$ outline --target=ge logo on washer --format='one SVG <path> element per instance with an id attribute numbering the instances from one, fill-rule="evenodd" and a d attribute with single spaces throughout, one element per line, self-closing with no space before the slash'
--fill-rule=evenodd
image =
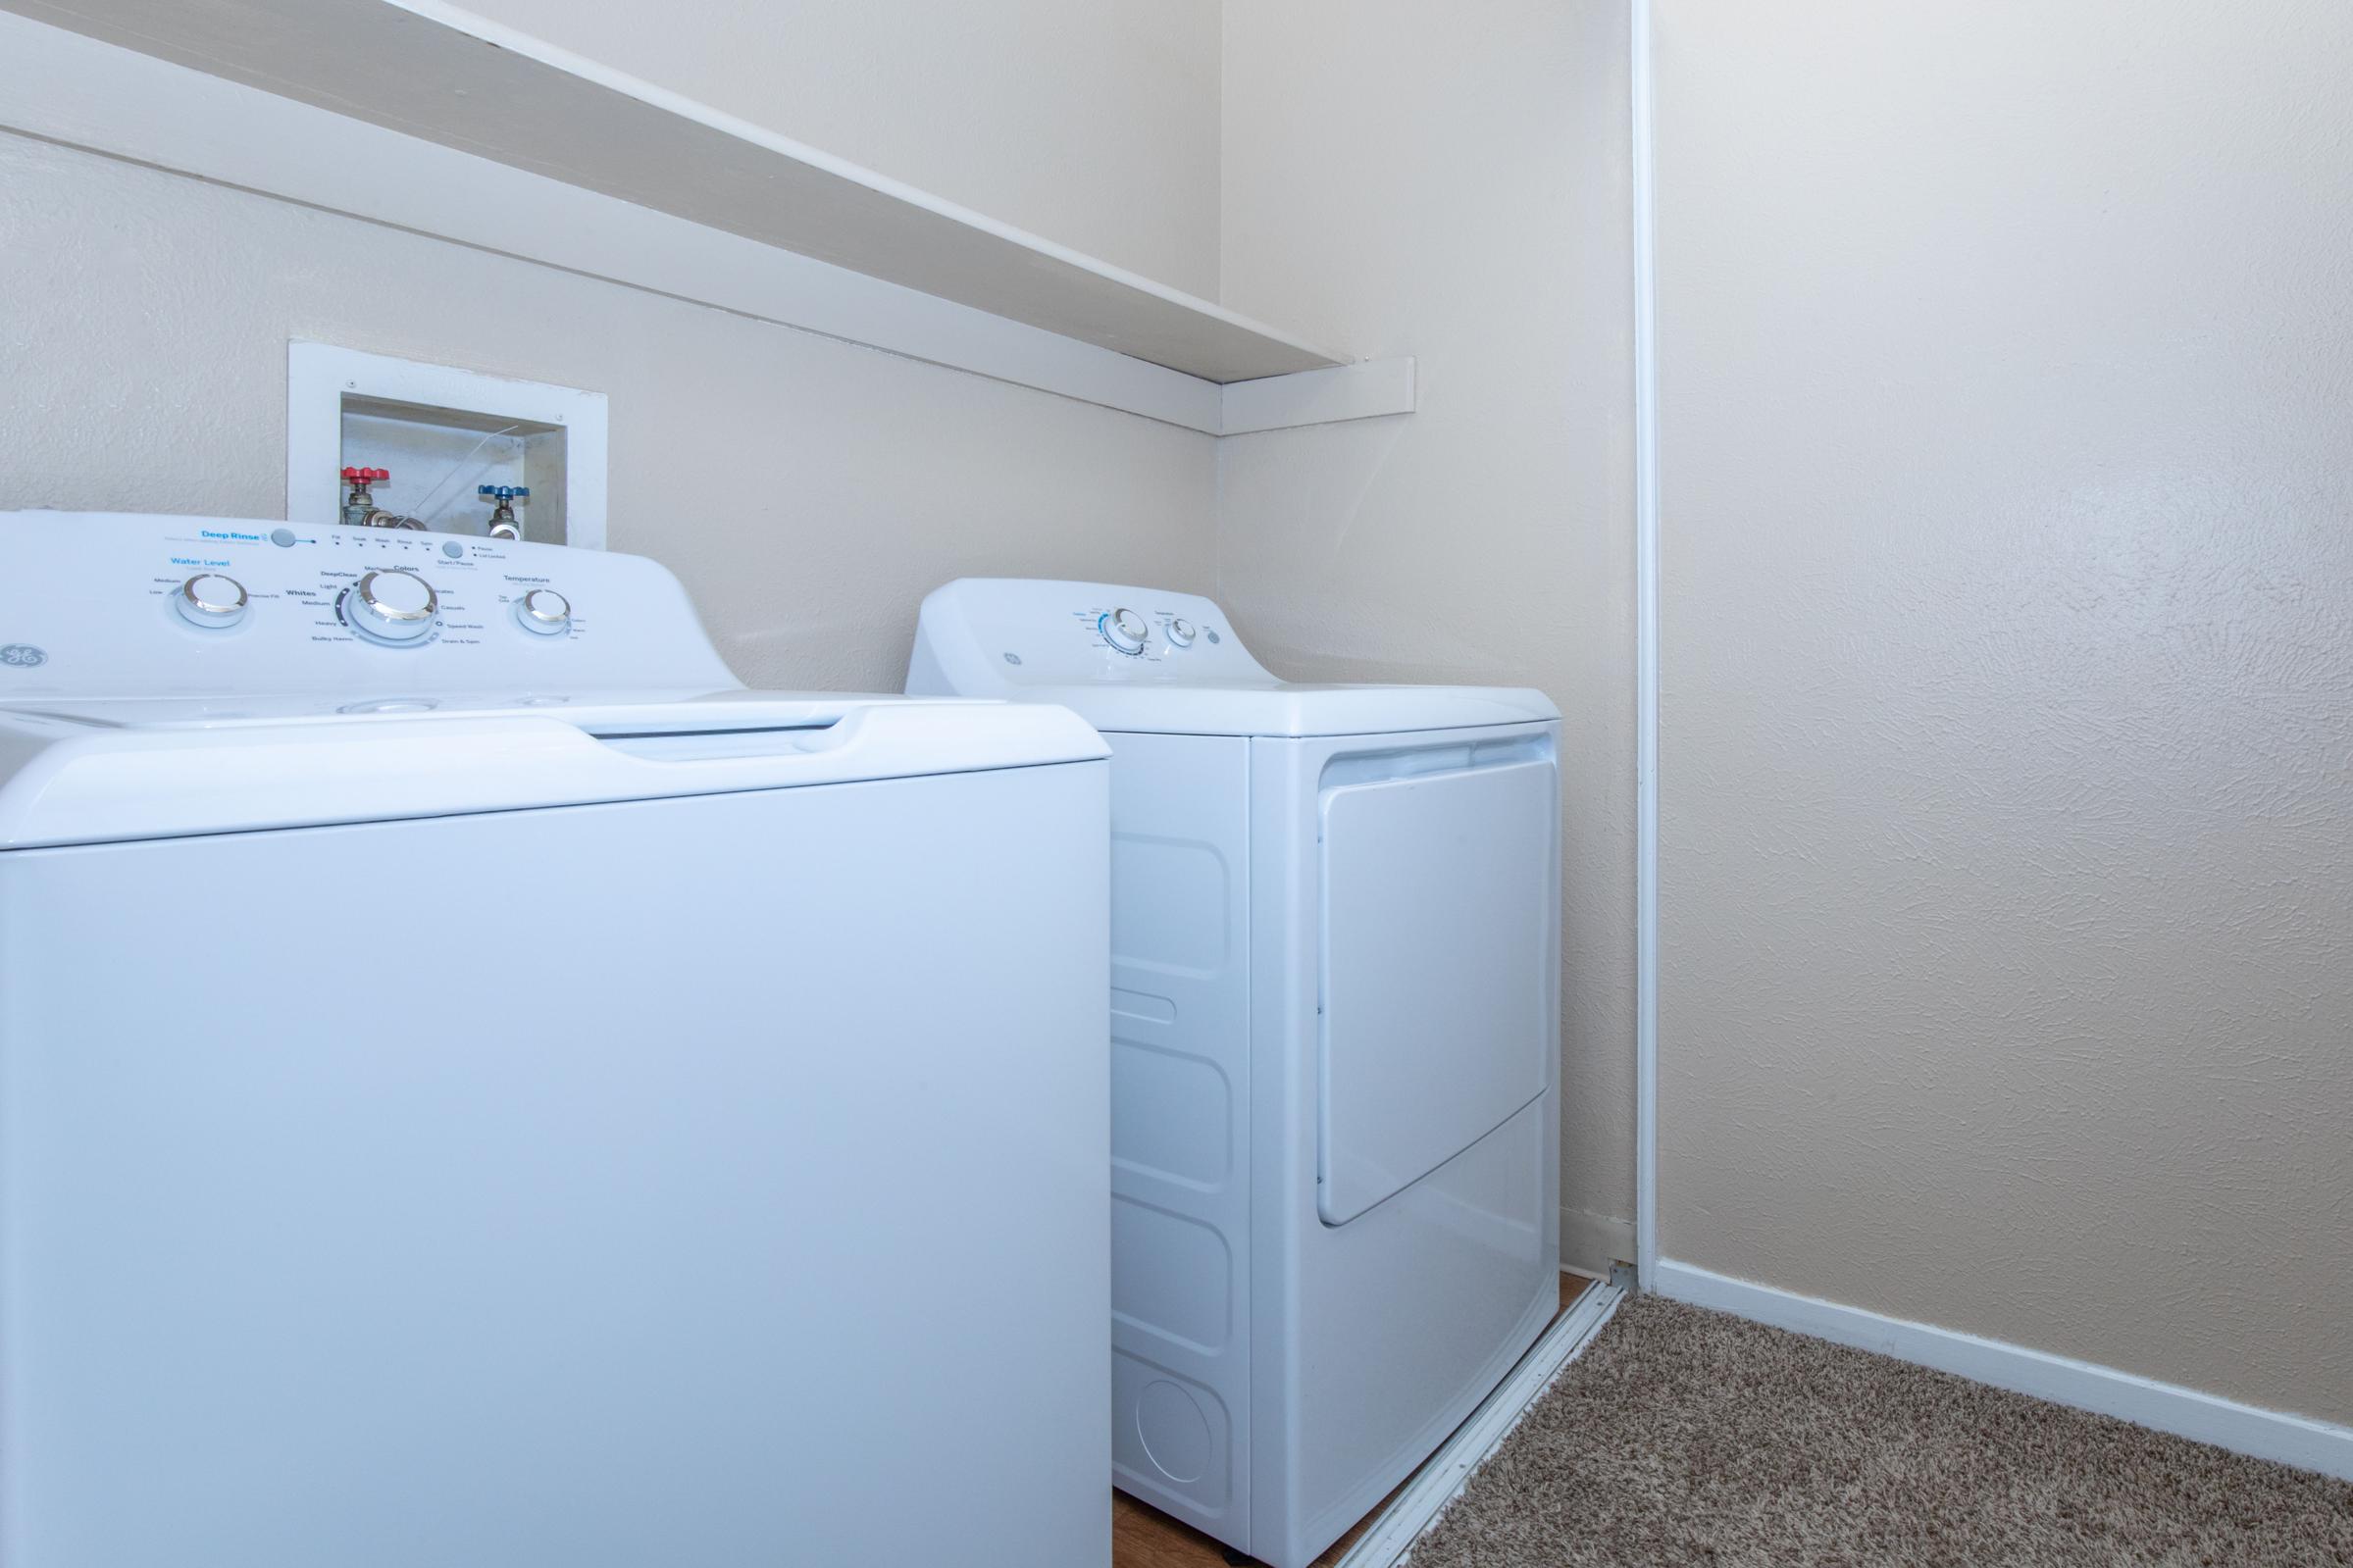
<path id="1" fill-rule="evenodd" d="M 45 664 L 48 656 L 43 649 L 35 645 L 12 643 L 0 646 L 0 666 L 19 668 L 32 668 Z"/>

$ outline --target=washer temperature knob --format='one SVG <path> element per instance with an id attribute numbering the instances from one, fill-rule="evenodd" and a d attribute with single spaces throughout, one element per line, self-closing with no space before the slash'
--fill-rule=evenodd
<path id="1" fill-rule="evenodd" d="M 540 588 L 528 591 L 515 601 L 515 615 L 519 624 L 527 631 L 543 635 L 561 634 L 570 627 L 571 607 L 563 595 L 551 589 Z"/>
<path id="2" fill-rule="evenodd" d="M 1133 655 L 1140 654 L 1149 636 L 1149 624 L 1135 611 L 1122 606 L 1099 618 L 1099 629 L 1108 644 L 1123 654 Z"/>
<path id="3" fill-rule="evenodd" d="M 1174 618 L 1168 624 L 1166 631 L 1169 641 L 1179 649 L 1191 646 L 1197 634 L 1197 630 L 1194 624 L 1184 618 Z"/>
<path id="4" fill-rule="evenodd" d="M 236 580 L 215 573 L 201 573 L 187 579 L 174 596 L 174 605 L 183 620 L 194 626 L 206 629 L 228 629 L 240 623 L 248 610 L 247 592 Z"/>
<path id="5" fill-rule="evenodd" d="M 380 569 L 361 576 L 346 597 L 346 619 L 355 630 L 375 640 L 397 644 L 413 643 L 432 631 L 438 608 L 437 596 L 430 584 L 413 573 L 396 569 Z"/>

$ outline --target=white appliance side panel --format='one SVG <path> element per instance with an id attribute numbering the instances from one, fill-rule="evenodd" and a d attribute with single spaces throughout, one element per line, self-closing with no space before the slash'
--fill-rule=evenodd
<path id="1" fill-rule="evenodd" d="M 1249 1278 L 1248 1051 L 1248 741 L 1232 738 L 1114 733 L 1111 795 L 1111 1012 L 1114 1476 L 1120 1488 L 1219 1538 L 1241 1543 L 1248 1514 Z"/>
<path id="2" fill-rule="evenodd" d="M 1107 1563 L 1108 1339 L 1106 764 L 460 818 L 0 853 L 0 1561 L 37 1565 L 237 1564 L 241 1568 L 924 1562 L 950 1540 L 963 1563 Z M 410 915 L 431 911 L 474 936 L 435 942 Z"/>
<path id="3" fill-rule="evenodd" d="M 1553 1086 L 1495 1132 L 1347 1226 L 1326 1225 L 1317 1206 L 1318 956 L 1322 900 L 1317 834 L 1321 790 L 1350 780 L 1516 763 L 1557 755 L 1558 724 L 1546 723 L 1400 735 L 1252 741 L 1252 971 L 1253 1218 L 1252 1553 L 1278 1568 L 1302 1568 L 1412 1472 L 1496 1386 L 1558 1310 L 1559 1106 Z M 1558 870 L 1541 919 L 1546 942 L 1559 951 Z M 1551 966 L 1544 1013 L 1558 1035 L 1558 965 Z"/>
<path id="4" fill-rule="evenodd" d="M 1560 955 L 1547 916 L 1558 875 L 1559 769 L 1547 759 L 1342 784 L 1320 791 L 1321 879 L 1318 1204 L 1326 1224 L 1347 1224 L 1470 1145 L 1544 1090 L 1560 1046 L 1546 1012 Z"/>

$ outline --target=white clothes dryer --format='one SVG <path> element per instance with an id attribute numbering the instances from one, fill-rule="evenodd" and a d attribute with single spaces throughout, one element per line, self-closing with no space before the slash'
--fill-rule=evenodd
<path id="1" fill-rule="evenodd" d="M 1252 658 L 1217 604 L 1199 596 L 1098 583 L 963 579 L 925 601 L 906 689 L 1056 703 L 1091 721 L 1112 744 L 1111 1003 L 1114 1476 L 1117 1486 L 1277 1568 L 1303 1568 L 1426 1458 L 1504 1378 L 1558 1309 L 1559 712 L 1533 689 L 1285 683 Z"/>

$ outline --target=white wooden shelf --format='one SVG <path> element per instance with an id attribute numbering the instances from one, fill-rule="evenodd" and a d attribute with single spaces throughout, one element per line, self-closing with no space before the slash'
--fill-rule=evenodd
<path id="1" fill-rule="evenodd" d="M 1350 359 L 1185 293 L 1038 237 L 435 0 L 0 0 L 5 9 L 168 62 L 742 237 L 1219 384 L 1333 368 Z"/>

